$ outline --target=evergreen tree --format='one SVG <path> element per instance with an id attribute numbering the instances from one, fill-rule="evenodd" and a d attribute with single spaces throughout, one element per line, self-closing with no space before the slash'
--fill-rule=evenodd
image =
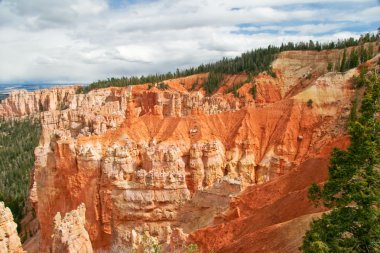
<path id="1" fill-rule="evenodd" d="M 333 69 L 333 64 L 330 62 L 328 62 L 327 69 L 328 72 L 331 72 Z"/>
<path id="2" fill-rule="evenodd" d="M 221 86 L 221 82 L 223 79 L 223 75 L 224 74 L 211 71 L 209 74 L 204 86 L 205 89 L 207 94 L 210 95 Z"/>
<path id="3" fill-rule="evenodd" d="M 250 91 L 252 95 L 253 99 L 256 99 L 257 93 L 257 87 L 255 83 L 252 88 L 251 87 Z"/>
<path id="4" fill-rule="evenodd" d="M 346 47 L 344 50 L 342 59 L 340 67 L 340 72 L 344 72 L 346 69 L 346 60 L 347 62 L 346 57 L 347 57 L 346 54 L 347 54 Z"/>
<path id="5" fill-rule="evenodd" d="M 357 67 L 359 64 L 359 59 L 357 51 L 354 49 L 353 49 L 350 54 L 349 62 L 347 64 L 347 69 L 349 69 Z"/>
<path id="6" fill-rule="evenodd" d="M 368 59 L 372 58 L 374 56 L 373 53 L 374 55 L 373 49 L 373 45 L 372 44 L 368 46 Z"/>
<path id="7" fill-rule="evenodd" d="M 363 45 L 360 48 L 360 62 L 363 63 L 367 61 L 369 59 L 370 59 L 367 49 L 364 48 Z"/>
<path id="8" fill-rule="evenodd" d="M 308 253 L 333 252 L 380 252 L 380 122 L 378 115 L 380 108 L 380 78 L 372 74 L 365 82 L 366 92 L 363 98 L 359 117 L 352 120 L 349 124 L 349 131 L 351 138 L 351 144 L 347 151 L 339 150 L 334 150 L 330 161 L 329 178 L 322 188 L 315 184 L 309 189 L 309 198 L 317 203 L 322 203 L 327 207 L 332 209 L 330 212 L 323 214 L 321 218 L 313 221 L 310 230 L 306 233 L 301 250 Z"/>
<path id="9" fill-rule="evenodd" d="M 34 148 L 38 145 L 40 130 L 40 125 L 36 122 L 30 119 L 23 119 L 25 120 L 4 121 L 0 121 L 0 201 L 3 201 L 11 210 L 16 223 L 20 224 L 20 222 L 24 215 L 24 210 L 25 202 L 27 198 L 29 189 L 30 173 L 34 163 Z"/>

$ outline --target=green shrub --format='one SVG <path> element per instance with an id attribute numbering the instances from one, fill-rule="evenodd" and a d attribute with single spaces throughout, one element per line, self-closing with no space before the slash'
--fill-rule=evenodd
<path id="1" fill-rule="evenodd" d="M 310 108 L 314 107 L 313 106 L 313 100 L 311 99 L 310 98 L 307 102 L 307 106 Z"/>
<path id="2" fill-rule="evenodd" d="M 162 82 L 158 84 L 158 89 L 163 90 L 169 89 L 170 88 L 169 85 L 168 85 L 163 82 Z"/>
<path id="3" fill-rule="evenodd" d="M 353 83 L 355 88 L 360 88 L 364 86 L 366 82 L 366 75 L 368 71 L 368 68 L 366 66 L 362 66 L 364 67 L 361 67 L 359 76 L 353 78 Z"/>
<path id="4" fill-rule="evenodd" d="M 250 92 L 253 98 L 256 99 L 257 93 L 257 88 L 256 83 L 250 90 Z"/>
<path id="5" fill-rule="evenodd" d="M 272 68 L 269 68 L 267 71 L 268 74 L 274 78 L 278 77 L 277 76 L 275 72 L 273 72 Z"/>
<path id="6" fill-rule="evenodd" d="M 331 72 L 333 69 L 333 64 L 330 62 L 328 62 L 327 69 L 328 72 Z"/>
<path id="7" fill-rule="evenodd" d="M 191 245 L 190 243 L 187 247 L 187 252 L 190 253 L 194 253 L 198 252 L 199 248 L 198 250 L 198 245 L 193 243 Z"/>

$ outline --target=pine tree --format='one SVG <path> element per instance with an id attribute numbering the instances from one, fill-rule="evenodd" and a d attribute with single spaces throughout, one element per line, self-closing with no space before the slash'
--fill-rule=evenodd
<path id="1" fill-rule="evenodd" d="M 380 252 L 380 121 L 377 115 L 380 109 L 380 78 L 373 74 L 366 82 L 366 92 L 363 98 L 359 117 L 352 120 L 349 125 L 349 131 L 351 138 L 351 144 L 347 151 L 339 150 L 334 150 L 330 161 L 329 178 L 323 187 L 313 184 L 309 191 L 309 196 L 316 204 L 321 203 L 325 206 L 332 209 L 330 212 L 323 214 L 321 218 L 313 221 L 310 230 L 306 233 L 301 250 L 306 253 L 335 252 Z"/>
<path id="2" fill-rule="evenodd" d="M 359 59 L 357 51 L 354 49 L 353 49 L 350 54 L 349 61 L 347 65 L 348 65 L 348 68 L 346 69 L 349 69 L 357 67 L 359 64 Z"/>
<path id="3" fill-rule="evenodd" d="M 346 57 L 347 51 L 346 53 L 346 49 L 345 47 L 343 54 L 343 56 L 340 67 L 340 72 L 344 72 L 346 69 L 346 59 L 347 55 Z"/>
<path id="4" fill-rule="evenodd" d="M 34 149 L 38 143 L 40 131 L 40 125 L 36 122 L 30 119 L 25 119 L 21 120 L 7 121 L 1 120 L 0 124 L 0 201 L 3 201 L 12 211 L 16 223 L 20 224 L 22 217 L 23 219 L 25 202 L 28 195 L 30 170 L 32 169 L 34 161 Z"/>

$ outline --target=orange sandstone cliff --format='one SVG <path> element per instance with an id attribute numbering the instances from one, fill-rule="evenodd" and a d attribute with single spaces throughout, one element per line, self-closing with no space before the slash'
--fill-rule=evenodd
<path id="1" fill-rule="evenodd" d="M 56 88 L 32 92 L 16 91 L 0 104 L 0 116 L 6 117 L 38 115 L 42 123 L 42 133 L 39 145 L 35 150 L 35 162 L 30 193 L 30 202 L 35 211 L 39 231 L 24 244 L 26 250 L 44 252 L 89 252 L 113 248 L 134 249 L 141 252 L 160 243 L 164 252 L 183 252 L 190 243 L 196 243 L 202 252 L 296 252 L 311 219 L 326 210 L 314 207 L 307 198 L 307 189 L 312 182 L 322 182 L 327 179 L 328 155 L 333 147 L 345 148 L 349 142 L 345 134 L 345 127 L 354 93 L 351 83 L 352 76 L 359 74 L 356 69 L 341 73 L 334 72 L 326 73 L 328 62 L 338 62 L 343 50 L 282 52 L 272 65 L 277 78 L 262 73 L 249 83 L 246 75 L 225 75 L 224 85 L 209 98 L 201 87 L 208 74 L 203 74 L 165 81 L 170 87 L 167 91 L 141 84 L 131 87 L 93 90 L 87 94 L 76 94 L 77 87 Z M 238 97 L 225 93 L 226 88 L 242 82 Z M 257 84 L 257 94 L 255 98 L 248 91 Z M 25 225 L 24 230 L 32 229 Z"/>

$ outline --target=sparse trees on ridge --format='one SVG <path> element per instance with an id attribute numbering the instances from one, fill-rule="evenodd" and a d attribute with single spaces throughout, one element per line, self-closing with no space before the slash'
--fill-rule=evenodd
<path id="1" fill-rule="evenodd" d="M 187 76 L 195 74 L 211 72 L 225 74 L 235 74 L 244 72 L 252 75 L 256 75 L 261 72 L 265 71 L 269 74 L 275 77 L 275 73 L 272 70 L 271 65 L 281 51 L 302 50 L 312 50 L 341 49 L 348 47 L 361 45 L 368 42 L 378 41 L 380 38 L 379 34 L 375 35 L 370 33 L 363 35 L 358 39 L 351 38 L 337 41 L 338 42 L 321 43 L 312 41 L 295 43 L 291 42 L 284 44 L 278 47 L 269 45 L 267 48 L 260 48 L 248 51 L 240 55 L 233 58 L 224 58 L 213 63 L 202 64 L 196 67 L 191 67 L 183 70 L 177 69 L 174 73 L 170 72 L 163 74 L 159 74 L 137 77 L 136 76 L 116 78 L 109 78 L 106 80 L 100 80 L 82 88 L 78 89 L 78 93 L 86 93 L 93 89 L 109 87 L 111 86 L 120 87 L 132 85 L 148 83 L 157 84 L 165 80 Z M 210 83 L 206 82 L 204 87 L 207 93 L 211 94 L 208 86 Z M 346 68 L 346 59 L 344 62 L 339 69 L 343 72 Z M 364 54 L 358 54 L 362 57 L 369 57 Z M 355 60 L 351 65 L 354 65 Z"/>

